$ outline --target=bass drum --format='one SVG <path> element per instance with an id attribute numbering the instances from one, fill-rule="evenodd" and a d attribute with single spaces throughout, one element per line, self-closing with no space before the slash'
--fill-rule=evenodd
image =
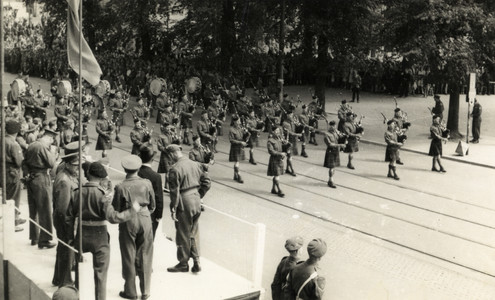
<path id="1" fill-rule="evenodd" d="M 11 87 L 12 92 L 13 93 L 11 93 L 14 100 L 17 101 L 19 98 L 20 97 L 25 95 L 26 91 L 26 85 L 23 79 L 15 79 L 13 83 L 12 84 L 12 89 Z"/>
<path id="2" fill-rule="evenodd" d="M 154 96 L 158 96 L 162 90 L 167 89 L 167 84 L 164 78 L 154 78 L 150 83 L 149 89 L 152 95 L 153 94 Z"/>
<path id="3" fill-rule="evenodd" d="M 61 80 L 57 85 L 57 95 L 60 97 L 62 97 L 68 94 L 72 93 L 72 86 L 70 82 L 65 80 Z"/>
<path id="4" fill-rule="evenodd" d="M 105 80 L 101 80 L 95 87 L 95 94 L 97 94 L 100 98 L 104 98 L 110 91 L 110 87 L 111 89 L 109 82 Z"/>
<path id="5" fill-rule="evenodd" d="M 201 89 L 201 84 L 202 86 L 201 80 L 197 77 L 192 77 L 186 81 L 186 89 L 189 94 L 191 94 L 199 92 Z"/>

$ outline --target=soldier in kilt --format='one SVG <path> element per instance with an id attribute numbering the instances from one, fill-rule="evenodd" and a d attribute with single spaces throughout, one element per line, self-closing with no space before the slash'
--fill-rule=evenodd
<path id="1" fill-rule="evenodd" d="M 98 137 L 95 151 L 102 150 L 102 157 L 107 157 L 107 150 L 112 150 L 112 144 L 111 135 L 114 129 L 114 125 L 108 119 L 107 112 L 104 110 L 99 112 L 100 117 L 97 121 L 95 126 Z"/>
<path id="2" fill-rule="evenodd" d="M 348 162 L 347 167 L 350 169 L 355 169 L 353 165 L 352 166 L 353 153 L 360 151 L 358 145 L 360 138 L 360 134 L 357 133 L 357 126 L 354 121 L 355 115 L 351 112 L 347 112 L 346 117 L 347 117 L 346 121 L 344 125 L 344 132 L 347 137 L 347 144 L 344 153 L 348 153 Z"/>
<path id="3" fill-rule="evenodd" d="M 179 113 L 181 120 L 180 125 L 181 123 L 182 128 L 184 128 L 184 137 L 183 144 L 190 146 L 191 144 L 189 140 L 189 132 L 192 131 L 192 117 L 194 113 L 195 108 L 194 107 L 188 99 L 186 94 L 182 98 L 181 102 L 179 104 Z"/>
<path id="4" fill-rule="evenodd" d="M 396 129 L 397 123 L 393 120 L 387 121 L 388 129 L 385 133 L 384 137 L 387 144 L 387 150 L 386 152 L 388 156 L 386 161 L 389 161 L 389 169 L 387 177 L 392 178 L 399 181 L 396 171 L 396 162 L 399 157 L 399 149 L 403 144 L 398 142 L 398 137 Z"/>
<path id="5" fill-rule="evenodd" d="M 255 118 L 255 113 L 252 107 L 249 111 L 249 118 L 246 119 L 246 127 L 250 134 L 250 137 L 248 143 L 247 143 L 250 150 L 249 149 L 250 157 L 249 162 L 254 165 L 258 165 L 257 164 L 254 158 L 254 147 L 258 147 L 259 145 L 259 136 L 262 130 L 263 129 L 258 129 L 258 121 L 256 117 Z"/>
<path id="6" fill-rule="evenodd" d="M 335 171 L 336 167 L 340 166 L 340 150 L 345 148 L 345 144 L 338 144 L 339 137 L 337 131 L 335 127 L 336 123 L 335 121 L 330 121 L 328 130 L 325 134 L 324 141 L 327 146 L 324 162 L 324 167 L 329 168 L 329 175 L 328 186 L 332 188 L 336 188 L 333 182 L 333 178 Z"/>
<path id="7" fill-rule="evenodd" d="M 164 190 L 169 193 L 168 184 L 168 173 L 174 162 L 172 158 L 171 153 L 167 150 L 167 146 L 168 146 L 174 143 L 178 145 L 180 141 L 173 131 L 173 126 L 169 123 L 163 123 L 160 128 L 162 132 L 157 140 L 157 148 L 161 153 L 157 173 L 164 174 L 165 176 L 165 185 Z"/>
<path id="8" fill-rule="evenodd" d="M 233 120 L 234 124 L 229 133 L 229 140 L 231 144 L 229 156 L 229 161 L 234 163 L 234 180 L 240 183 L 244 183 L 239 173 L 239 161 L 245 160 L 245 152 L 244 148 L 247 144 L 244 135 L 247 131 L 241 127 L 241 119 L 236 115 L 232 115 Z"/>
<path id="9" fill-rule="evenodd" d="M 118 93 L 112 94 L 110 95 L 109 104 L 110 110 L 113 112 L 112 119 L 115 125 L 115 135 L 116 133 L 115 141 L 119 143 L 121 142 L 119 135 L 121 126 L 125 125 L 124 118 L 124 112 L 125 112 L 127 108 L 125 107 L 124 102 L 119 91 Z"/>
<path id="10" fill-rule="evenodd" d="M 283 152 L 283 149 L 281 129 L 274 125 L 272 128 L 272 134 L 268 140 L 267 144 L 267 148 L 270 155 L 268 167 L 267 172 L 267 176 L 273 176 L 272 190 L 271 191 L 272 194 L 278 194 L 279 197 L 284 197 L 284 194 L 280 188 L 279 183 L 279 177 L 284 174 L 284 163 L 283 161 L 287 154 Z"/>

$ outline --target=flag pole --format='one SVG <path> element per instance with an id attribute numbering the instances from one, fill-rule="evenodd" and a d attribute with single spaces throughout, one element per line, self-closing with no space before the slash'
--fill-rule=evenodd
<path id="1" fill-rule="evenodd" d="M 82 193 L 82 177 L 83 173 L 82 164 L 82 128 L 83 126 L 81 118 L 82 114 L 82 51 L 82 26 L 83 8 L 82 4 L 84 0 L 79 0 L 79 73 L 78 81 L 79 93 L 79 102 L 78 106 L 79 112 L 78 116 L 79 120 L 79 126 L 78 130 L 79 136 L 79 146 L 78 144 L 79 152 L 79 187 L 78 191 L 79 195 L 79 220 L 78 224 L 79 240 L 79 252 L 81 260 L 82 258 L 82 200 L 83 202 Z M 79 280 L 78 282 L 78 288 L 80 285 Z M 78 268 L 78 272 L 80 272 L 80 268 Z M 77 277 L 80 279 L 80 276 Z"/>

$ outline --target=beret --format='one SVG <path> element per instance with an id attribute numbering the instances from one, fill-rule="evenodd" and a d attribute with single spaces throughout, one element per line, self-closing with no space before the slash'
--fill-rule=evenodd
<path id="1" fill-rule="evenodd" d="M 79 300 L 79 295 L 78 291 L 75 287 L 71 286 L 64 286 L 60 288 L 53 294 L 52 300 Z"/>
<path id="2" fill-rule="evenodd" d="M 11 119 L 6 121 L 5 128 L 7 134 L 16 134 L 20 131 L 21 127 L 21 123 L 14 119 Z"/>
<path id="3" fill-rule="evenodd" d="M 171 104 L 169 103 L 167 103 L 163 106 L 166 108 L 171 107 Z"/>
<path id="4" fill-rule="evenodd" d="M 388 120 L 387 123 L 387 125 L 389 125 L 395 122 L 392 120 Z"/>
<path id="5" fill-rule="evenodd" d="M 400 108 L 396 108 L 394 111 L 394 112 L 398 112 L 402 110 Z"/>
<path id="6" fill-rule="evenodd" d="M 53 131 L 49 129 L 45 129 L 44 132 L 43 136 L 48 135 L 52 137 L 56 137 L 57 136 L 57 132 Z"/>
<path id="7" fill-rule="evenodd" d="M 201 115 L 208 114 L 208 111 L 207 110 L 203 110 L 201 113 Z"/>
<path id="8" fill-rule="evenodd" d="M 313 99 L 317 99 L 317 96 L 315 95 L 312 96 Z"/>
<path id="9" fill-rule="evenodd" d="M 239 120 L 239 116 L 235 114 L 236 115 L 232 115 L 232 121 L 235 121 Z"/>
<path id="10" fill-rule="evenodd" d="M 99 162 L 94 162 L 89 166 L 88 173 L 89 175 L 100 178 L 106 178 L 108 175 L 106 170 L 104 166 Z"/>
<path id="11" fill-rule="evenodd" d="M 286 94 L 285 92 L 283 95 L 284 98 L 287 98 L 288 96 L 287 92 Z"/>
<path id="12" fill-rule="evenodd" d="M 142 161 L 140 157 L 136 155 L 129 155 L 125 157 L 124 157 L 121 163 L 121 164 L 124 169 L 131 170 L 138 170 L 142 165 Z"/>
<path id="13" fill-rule="evenodd" d="M 341 101 L 342 104 L 346 104 L 347 102 L 345 99 Z"/>
<path id="14" fill-rule="evenodd" d="M 182 150 L 182 149 L 179 145 L 173 144 L 172 144 L 168 146 L 167 145 L 166 150 L 169 152 L 177 152 Z"/>
<path id="15" fill-rule="evenodd" d="M 312 256 L 319 258 L 325 255 L 325 254 L 327 250 L 327 246 L 325 242 L 322 239 L 318 238 L 317 239 L 313 239 L 308 245 L 307 247 L 308 253 L 311 257 Z"/>
<path id="16" fill-rule="evenodd" d="M 294 236 L 287 240 L 285 244 L 285 247 L 287 251 L 293 251 L 297 250 L 301 248 L 304 242 L 302 237 L 298 236 Z"/>
<path id="17" fill-rule="evenodd" d="M 333 126 L 337 123 L 333 120 L 329 122 L 329 125 Z"/>
<path id="18" fill-rule="evenodd" d="M 354 115 L 352 112 L 348 112 L 347 111 L 346 116 L 349 116 Z"/>
<path id="19" fill-rule="evenodd" d="M 303 104 L 302 107 L 302 109 L 305 109 L 307 107 L 306 104 Z"/>

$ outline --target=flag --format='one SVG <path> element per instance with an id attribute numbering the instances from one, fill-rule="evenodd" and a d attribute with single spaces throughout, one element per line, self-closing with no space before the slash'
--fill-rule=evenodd
<path id="1" fill-rule="evenodd" d="M 68 61 L 71 68 L 77 73 L 79 73 L 79 32 L 83 29 L 79 27 L 79 14 L 80 0 L 67 0 L 69 7 L 67 26 L 67 47 Z M 100 82 L 100 77 L 102 73 L 100 67 L 89 46 L 83 37 L 81 46 L 82 58 L 81 72 L 80 76 L 94 86 Z"/>

